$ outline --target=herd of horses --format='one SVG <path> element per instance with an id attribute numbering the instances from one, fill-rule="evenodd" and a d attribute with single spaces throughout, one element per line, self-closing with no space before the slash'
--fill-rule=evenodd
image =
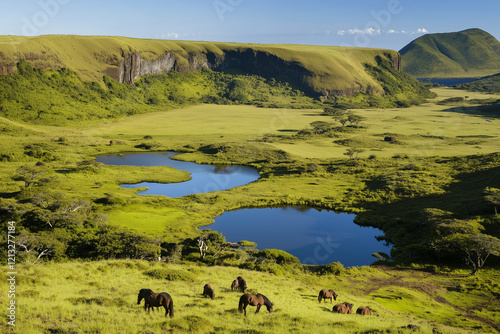
<path id="1" fill-rule="evenodd" d="M 246 309 L 248 305 L 257 307 L 255 314 L 257 314 L 262 306 L 266 306 L 268 313 L 274 312 L 274 304 L 264 295 L 259 293 L 255 295 L 247 293 L 247 285 L 245 280 L 240 275 L 231 283 L 231 290 L 238 290 L 244 293 L 239 300 L 238 307 L 238 311 L 246 316 Z M 139 291 L 137 305 L 144 299 L 144 310 L 149 313 L 152 308 L 164 306 L 166 318 L 169 314 L 171 318 L 174 316 L 173 298 L 166 292 L 156 293 L 149 289 L 142 289 Z M 330 300 L 330 304 L 337 300 L 338 295 L 332 290 L 322 289 L 319 293 L 318 298 L 318 302 Z M 333 306 L 332 312 L 344 314 L 352 314 L 353 304 L 345 302 Z M 203 290 L 203 296 L 211 298 L 212 300 L 216 297 L 214 290 L 210 284 L 205 284 Z M 371 315 L 371 309 L 367 305 L 366 307 L 360 306 L 355 313 L 362 315 Z"/>
<path id="2" fill-rule="evenodd" d="M 337 304 L 333 306 L 332 312 L 336 313 L 347 314 L 352 314 L 353 304 L 345 302 L 343 303 Z M 322 288 L 319 293 L 318 298 L 318 302 L 329 299 L 332 304 L 334 299 L 336 302 L 338 295 L 331 289 L 327 290 Z M 366 307 L 360 306 L 356 311 L 357 314 L 364 315 L 371 315 L 371 308 L 367 306 Z"/>

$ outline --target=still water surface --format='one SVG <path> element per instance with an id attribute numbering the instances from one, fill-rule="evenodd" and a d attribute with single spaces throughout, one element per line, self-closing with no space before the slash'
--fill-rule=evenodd
<path id="1" fill-rule="evenodd" d="M 326 264 L 339 261 L 345 266 L 355 266 L 368 265 L 376 260 L 371 254 L 380 251 L 390 254 L 390 248 L 383 243 L 374 238 L 384 233 L 380 230 L 370 227 L 362 227 L 353 222 L 355 215 L 311 208 L 284 207 L 280 208 L 265 208 L 243 209 L 226 212 L 215 218 L 215 223 L 201 228 L 215 230 L 224 235 L 227 241 L 234 242 L 245 240 L 256 242 L 259 250 L 270 248 L 283 250 L 297 257 L 304 264 Z"/>
<path id="2" fill-rule="evenodd" d="M 219 166 L 199 164 L 171 159 L 177 152 L 170 152 L 140 153 L 132 153 L 121 155 L 116 154 L 110 155 L 98 155 L 95 161 L 110 165 L 154 166 L 167 166 L 189 172 L 192 179 L 185 182 L 164 184 L 158 183 L 143 182 L 136 184 L 122 184 L 123 187 L 130 188 L 147 187 L 148 190 L 139 192 L 139 194 L 146 195 L 161 195 L 171 197 L 180 197 L 197 193 L 203 193 L 213 191 L 221 191 L 247 184 L 258 179 L 260 175 L 256 169 L 246 166 Z"/>

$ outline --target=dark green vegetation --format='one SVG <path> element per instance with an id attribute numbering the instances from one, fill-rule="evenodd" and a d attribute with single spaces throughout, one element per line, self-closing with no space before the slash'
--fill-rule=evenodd
<path id="1" fill-rule="evenodd" d="M 470 29 L 458 32 L 450 33 L 427 34 L 415 40 L 400 50 L 402 57 L 402 70 L 406 73 L 419 78 L 443 78 L 480 77 L 498 73 L 500 66 L 500 42 L 486 32 L 479 29 Z"/>
<path id="2" fill-rule="evenodd" d="M 470 91 L 484 92 L 489 93 L 500 93 L 500 74 L 495 74 L 497 75 L 488 76 L 472 82 L 456 85 L 455 88 L 462 89 Z"/>

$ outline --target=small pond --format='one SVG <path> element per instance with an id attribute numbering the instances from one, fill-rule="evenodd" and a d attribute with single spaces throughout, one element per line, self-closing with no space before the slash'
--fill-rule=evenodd
<path id="1" fill-rule="evenodd" d="M 258 179 L 260 175 L 256 169 L 246 166 L 220 166 L 200 164 L 171 159 L 178 152 L 166 152 L 142 153 L 132 153 L 124 154 L 100 155 L 96 157 L 96 161 L 109 165 L 155 166 L 167 166 L 189 172 L 192 179 L 185 182 L 164 184 L 158 183 L 143 182 L 136 184 L 122 184 L 123 187 L 130 188 L 147 187 L 147 190 L 138 193 L 142 195 L 161 195 L 171 197 L 180 197 L 193 194 L 215 191 L 221 191 L 247 184 Z"/>
<path id="2" fill-rule="evenodd" d="M 215 218 L 215 223 L 201 228 L 215 230 L 224 235 L 228 242 L 237 242 L 243 240 L 256 242 L 259 250 L 269 248 L 283 250 L 297 257 L 302 264 L 326 264 L 339 261 L 346 267 L 368 265 L 377 260 L 371 254 L 381 251 L 390 254 L 390 247 L 385 246 L 384 242 L 377 241 L 375 237 L 384 234 L 380 230 L 370 227 L 362 227 L 353 222 L 355 215 L 311 208 L 284 207 L 280 208 L 269 208 L 243 209 L 226 212 Z"/>

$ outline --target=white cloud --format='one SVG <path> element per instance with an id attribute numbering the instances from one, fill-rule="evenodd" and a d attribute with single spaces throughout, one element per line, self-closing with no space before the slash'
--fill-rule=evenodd
<path id="1" fill-rule="evenodd" d="M 365 29 L 360 29 L 356 28 L 345 30 L 338 30 L 336 34 L 340 36 L 349 35 L 357 35 L 355 34 L 372 35 L 370 36 L 385 34 L 389 35 L 398 34 L 425 34 L 429 32 L 426 28 L 420 28 L 415 31 L 400 30 L 392 29 L 382 31 L 382 30 L 370 27 Z"/>
<path id="2" fill-rule="evenodd" d="M 179 34 L 177 33 L 166 33 L 168 34 L 164 34 L 164 38 L 170 38 L 177 39 L 179 38 Z"/>
<path id="3" fill-rule="evenodd" d="M 336 34 L 341 36 L 346 34 L 353 35 L 357 34 L 374 35 L 379 35 L 383 32 L 379 29 L 375 29 L 372 27 L 371 27 L 364 29 L 360 29 L 356 28 L 347 30 L 339 30 Z"/>

